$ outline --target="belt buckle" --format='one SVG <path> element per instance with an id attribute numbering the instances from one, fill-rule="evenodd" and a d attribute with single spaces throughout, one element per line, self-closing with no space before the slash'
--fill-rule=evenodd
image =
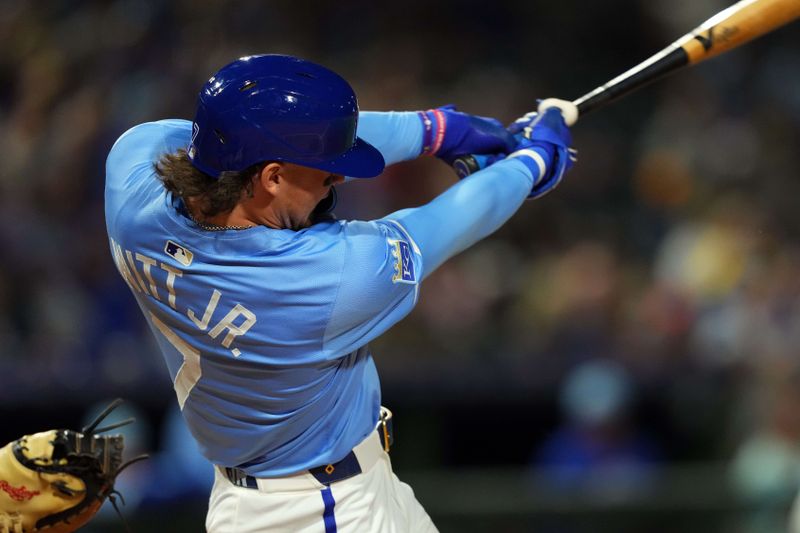
<path id="1" fill-rule="evenodd" d="M 392 412 L 388 409 L 381 406 L 380 410 L 378 427 L 384 451 L 388 454 L 393 442 L 391 427 Z"/>

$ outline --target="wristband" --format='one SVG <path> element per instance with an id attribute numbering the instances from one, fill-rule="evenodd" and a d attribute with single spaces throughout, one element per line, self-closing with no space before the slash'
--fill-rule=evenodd
<path id="1" fill-rule="evenodd" d="M 426 112 L 419 111 L 418 114 L 423 125 L 422 151 L 420 155 L 428 155 L 432 147 L 433 133 L 433 124 Z"/>
<path id="2" fill-rule="evenodd" d="M 446 119 L 444 113 L 438 109 L 434 109 L 425 112 L 421 111 L 418 113 L 423 125 L 422 155 L 434 156 L 442 146 L 444 138 L 446 126 Z"/>

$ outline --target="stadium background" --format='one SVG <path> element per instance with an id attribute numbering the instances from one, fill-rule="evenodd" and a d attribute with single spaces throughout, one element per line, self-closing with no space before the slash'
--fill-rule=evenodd
<path id="1" fill-rule="evenodd" d="M 557 192 L 526 206 L 495 235 L 451 261 L 425 283 L 417 309 L 373 345 L 387 403 L 396 413 L 395 469 L 415 490 L 443 531 L 548 532 L 781 532 L 800 477 L 800 217 L 796 208 L 800 190 L 800 32 L 797 23 L 711 62 L 676 75 L 583 120 L 573 130 L 580 161 Z M 214 70 L 242 54 L 273 52 L 304 56 L 340 72 L 356 89 L 363 110 L 413 110 L 455 102 L 463 110 L 511 121 L 546 96 L 574 98 L 644 59 L 726 5 L 718 0 L 607 0 L 603 2 L 366 2 L 79 1 L 4 2 L 0 2 L 0 432 L 3 442 L 53 426 L 77 426 L 107 400 L 121 395 L 139 422 L 128 434 L 131 451 L 152 451 L 154 458 L 125 472 L 119 485 L 129 504 L 123 509 L 135 531 L 202 531 L 209 472 L 181 427 L 167 371 L 108 252 L 102 212 L 104 157 L 116 137 L 135 123 L 167 117 L 191 118 L 197 89 Z M 456 179 L 443 163 L 429 159 L 396 166 L 375 181 L 341 186 L 340 218 L 370 218 L 429 200 Z M 115 515 L 104 512 L 86 531 L 120 531 Z"/>

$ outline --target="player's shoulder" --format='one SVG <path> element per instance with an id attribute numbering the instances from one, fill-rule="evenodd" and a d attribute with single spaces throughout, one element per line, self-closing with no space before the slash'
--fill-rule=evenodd
<path id="1" fill-rule="evenodd" d="M 392 219 L 385 218 L 371 221 L 351 221 L 342 223 L 341 230 L 347 253 L 351 261 L 373 263 L 377 261 L 388 267 L 401 268 L 401 260 L 406 263 L 413 258 L 420 261 L 421 253 L 416 243 L 400 222 Z M 416 277 L 412 275 L 407 281 L 416 283 Z"/>
<path id="2" fill-rule="evenodd" d="M 351 221 L 333 220 L 315 224 L 299 231 L 281 230 L 274 236 L 281 237 L 277 240 L 270 240 L 269 254 L 303 253 L 307 258 L 328 256 L 336 250 L 340 253 L 345 249 L 355 247 L 364 250 L 369 248 L 382 249 L 388 238 L 397 237 L 396 232 L 391 224 L 387 226 L 384 221 Z M 272 236 L 275 232 L 267 232 Z M 280 245 L 276 246 L 279 241 Z"/>
<path id="3" fill-rule="evenodd" d="M 341 226 L 341 231 L 344 236 L 350 238 L 364 238 L 375 237 L 382 238 L 408 235 L 405 229 L 399 222 L 389 219 L 378 219 L 367 221 L 355 220 L 343 222 Z"/>
<path id="4" fill-rule="evenodd" d="M 153 164 L 165 153 L 172 153 L 181 148 L 185 148 L 190 141 L 192 124 L 189 120 L 169 119 L 140 124 L 129 129 L 119 137 L 112 147 L 106 160 L 106 166 L 107 184 L 127 180 L 132 176 L 144 172 L 149 174 Z"/>
<path id="5" fill-rule="evenodd" d="M 416 253 L 420 254 L 417 244 L 403 225 L 398 221 L 386 218 L 368 221 L 352 221 L 344 223 L 342 230 L 345 239 L 351 246 L 356 245 L 360 247 L 370 247 L 381 249 L 388 245 L 391 249 L 399 243 L 403 243 Z"/>
<path id="6" fill-rule="evenodd" d="M 187 120 L 179 119 L 164 119 L 160 120 L 142 123 L 134 126 L 123 133 L 115 142 L 111 149 L 111 153 L 133 147 L 141 146 L 143 144 L 161 144 L 168 145 L 177 138 L 186 145 L 192 128 L 192 122 Z"/>

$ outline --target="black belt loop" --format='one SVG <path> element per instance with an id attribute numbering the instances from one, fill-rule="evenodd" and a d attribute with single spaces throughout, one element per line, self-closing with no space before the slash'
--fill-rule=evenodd
<path id="1" fill-rule="evenodd" d="M 225 467 L 225 476 L 235 485 L 241 487 L 256 489 L 258 488 L 256 478 L 247 474 L 242 470 L 237 468 Z"/>
<path id="2" fill-rule="evenodd" d="M 387 409 L 382 407 L 380 411 L 378 429 L 379 435 L 385 452 L 389 453 L 394 441 L 392 426 L 392 413 Z"/>

